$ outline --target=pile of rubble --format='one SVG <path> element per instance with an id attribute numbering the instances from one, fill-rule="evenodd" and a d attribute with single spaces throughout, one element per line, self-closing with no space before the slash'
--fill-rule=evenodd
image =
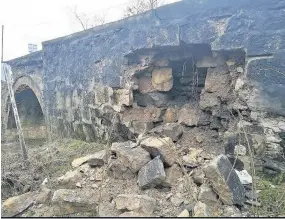
<path id="1" fill-rule="evenodd" d="M 251 190 L 252 179 L 245 170 L 241 171 L 235 170 L 227 155 L 215 155 L 198 149 L 190 148 L 187 153 L 179 148 L 169 137 L 160 137 L 154 134 L 152 135 L 140 136 L 136 143 L 131 141 L 113 143 L 110 148 L 87 156 L 76 159 L 71 164 L 74 169 L 57 179 L 57 184 L 49 190 L 47 180 L 44 181 L 40 191 L 26 193 L 19 196 L 11 197 L 2 204 L 2 216 L 25 216 L 31 211 L 33 216 L 68 216 L 76 214 L 81 216 L 88 212 L 96 216 L 157 216 L 202 217 L 225 216 L 247 216 L 247 205 L 256 205 L 261 204 L 256 201 L 257 192 Z"/>

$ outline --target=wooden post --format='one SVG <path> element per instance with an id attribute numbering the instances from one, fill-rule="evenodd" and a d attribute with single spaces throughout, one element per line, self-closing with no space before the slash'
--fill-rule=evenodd
<path id="1" fill-rule="evenodd" d="M 1 63 L 2 67 L 2 70 L 5 76 L 9 92 L 11 104 L 14 114 L 15 121 L 17 129 L 18 134 L 19 136 L 19 140 L 21 147 L 23 155 L 23 159 L 26 160 L 28 159 L 28 156 L 25 144 L 23 132 L 22 130 L 20 121 L 17 108 L 15 99 L 14 95 L 13 86 L 12 72 L 11 68 L 8 64 L 4 63 Z"/>
<path id="2" fill-rule="evenodd" d="M 4 25 L 2 25 L 2 39 L 1 52 L 2 52 L 1 55 L 1 64 L 3 62 L 3 58 L 4 56 L 3 52 L 4 44 Z"/>

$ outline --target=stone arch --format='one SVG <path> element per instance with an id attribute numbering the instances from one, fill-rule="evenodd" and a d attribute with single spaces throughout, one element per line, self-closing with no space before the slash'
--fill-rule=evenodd
<path id="1" fill-rule="evenodd" d="M 36 97 L 38 101 L 42 111 L 44 117 L 44 121 L 46 125 L 47 123 L 47 113 L 45 105 L 43 99 L 43 94 L 41 89 L 40 88 L 40 87 L 30 75 L 20 75 L 22 76 L 18 76 L 14 81 L 13 85 L 13 89 L 15 93 L 22 89 L 26 89 L 27 88 L 31 90 Z M 9 111 L 11 110 L 10 105 L 10 99 L 9 92 L 5 92 L 6 96 L 5 95 L 4 100 L 2 99 L 4 101 L 3 108 L 4 106 L 4 111 L 1 112 L 4 113 L 4 117 L 3 119 L 2 128 L 7 129 L 8 120 L 9 116 Z"/>

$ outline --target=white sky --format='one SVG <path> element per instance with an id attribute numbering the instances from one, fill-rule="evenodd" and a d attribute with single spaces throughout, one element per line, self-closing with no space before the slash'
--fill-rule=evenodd
<path id="1" fill-rule="evenodd" d="M 37 44 L 38 50 L 41 49 L 41 42 L 70 34 L 82 30 L 72 11 L 76 6 L 76 9 L 79 14 L 85 13 L 89 18 L 97 14 L 101 15 L 106 13 L 106 21 L 108 22 L 118 20 L 123 16 L 123 12 L 130 0 L 0 0 L 0 23 L 4 25 L 4 61 L 28 54 L 28 43 Z M 178 0 L 163 0 L 168 3 L 170 3 Z"/>

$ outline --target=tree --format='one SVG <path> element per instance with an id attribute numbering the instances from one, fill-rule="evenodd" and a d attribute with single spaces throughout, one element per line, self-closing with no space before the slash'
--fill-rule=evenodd
<path id="1" fill-rule="evenodd" d="M 106 23 L 106 17 L 107 13 L 105 12 L 96 13 L 95 15 L 89 16 L 85 13 L 81 13 L 77 11 L 77 7 L 73 7 L 75 8 L 72 10 L 73 15 L 76 20 L 80 25 L 83 30 L 86 30 L 93 27 L 101 25 Z"/>
<path id="2" fill-rule="evenodd" d="M 130 5 L 125 9 L 124 16 L 127 17 L 135 15 L 141 13 L 151 10 L 152 10 L 158 7 L 163 5 L 163 0 L 131 0 Z"/>

